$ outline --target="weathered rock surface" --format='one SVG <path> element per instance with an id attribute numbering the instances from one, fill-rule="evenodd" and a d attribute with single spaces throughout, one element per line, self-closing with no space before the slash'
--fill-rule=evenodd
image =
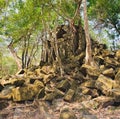
<path id="1" fill-rule="evenodd" d="M 100 75 L 96 81 L 96 84 L 95 84 L 98 90 L 99 89 L 103 94 L 108 95 L 109 95 L 110 90 L 113 88 L 115 81 L 110 78 L 107 77 L 103 75 Z"/>
<path id="2" fill-rule="evenodd" d="M 118 50 L 115 55 L 116 55 L 116 58 L 119 59 L 120 59 L 120 50 Z"/>
<path id="3" fill-rule="evenodd" d="M 40 88 L 39 90 L 39 86 L 34 86 L 36 85 L 29 84 L 29 85 L 22 87 L 17 87 L 12 90 L 12 95 L 13 101 L 19 101 L 32 100 L 36 97 L 39 92 Z"/>
<path id="4" fill-rule="evenodd" d="M 15 76 L 7 76 L 3 77 L 0 81 L 0 99 L 10 99 L 14 101 L 20 101 L 33 100 L 37 98 L 48 101 L 52 101 L 55 99 L 61 98 L 69 102 L 76 101 L 80 102 L 86 100 L 85 98 L 87 98 L 90 100 L 98 97 L 103 95 L 107 96 L 111 96 L 115 100 L 113 101 L 119 102 L 120 86 L 119 87 L 120 81 L 120 72 L 119 68 L 120 68 L 118 57 L 119 57 L 118 53 L 112 53 L 108 51 L 103 50 L 105 51 L 102 52 L 97 49 L 98 50 L 96 55 L 94 56 L 96 62 L 100 65 L 97 67 L 93 67 L 83 64 L 84 56 L 84 52 L 74 58 L 74 56 L 71 57 L 70 61 L 63 66 L 63 67 L 66 71 L 65 75 L 61 77 L 57 72 L 56 74 L 56 69 L 54 69 L 54 67 L 48 65 L 40 67 L 39 66 L 26 70 L 22 70 L 18 72 Z M 99 52 L 104 53 L 106 54 L 99 54 Z"/>
<path id="5" fill-rule="evenodd" d="M 120 89 L 118 87 L 117 89 L 113 89 L 110 91 L 110 95 L 114 98 L 115 102 L 120 102 Z"/>
<path id="6" fill-rule="evenodd" d="M 104 75 L 109 77 L 114 78 L 115 74 L 115 72 L 113 68 L 109 68 L 111 69 L 107 69 L 102 72 L 103 74 Z"/>
<path id="7" fill-rule="evenodd" d="M 115 81 L 118 82 L 116 83 L 120 85 L 120 68 L 115 76 Z"/>

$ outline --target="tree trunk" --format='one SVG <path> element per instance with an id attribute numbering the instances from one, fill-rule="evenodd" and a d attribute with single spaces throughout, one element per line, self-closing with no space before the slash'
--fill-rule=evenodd
<path id="1" fill-rule="evenodd" d="M 89 28 L 88 23 L 87 10 L 87 1 L 85 0 L 83 0 L 84 6 L 84 27 L 86 39 L 86 51 L 85 64 L 93 66 L 93 59 L 92 55 L 91 42 L 89 34 Z"/>
<path id="2" fill-rule="evenodd" d="M 19 59 L 15 51 L 14 50 L 13 46 L 12 45 L 12 41 L 8 46 L 8 47 L 14 58 L 16 62 L 18 69 L 21 69 L 22 68 L 21 64 L 21 60 Z"/>

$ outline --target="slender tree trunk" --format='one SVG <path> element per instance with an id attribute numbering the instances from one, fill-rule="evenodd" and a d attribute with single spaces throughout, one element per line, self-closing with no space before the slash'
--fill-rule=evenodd
<path id="1" fill-rule="evenodd" d="M 86 39 L 86 51 L 85 64 L 93 66 L 93 59 L 92 55 L 91 42 L 89 34 L 89 28 L 88 23 L 87 10 L 87 0 L 83 0 L 84 6 L 84 27 Z"/>
<path id="2" fill-rule="evenodd" d="M 12 45 L 12 41 L 8 46 L 8 47 L 14 58 L 16 62 L 18 69 L 21 69 L 22 68 L 21 64 L 21 60 L 19 59 L 15 51 L 14 50 L 13 46 Z"/>

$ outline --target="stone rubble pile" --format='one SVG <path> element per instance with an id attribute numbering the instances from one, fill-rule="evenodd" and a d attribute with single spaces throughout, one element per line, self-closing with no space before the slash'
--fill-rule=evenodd
<path id="1" fill-rule="evenodd" d="M 64 74 L 62 77 L 58 72 L 57 66 L 46 65 L 41 67 L 37 66 L 33 66 L 32 68 L 19 71 L 16 75 L 8 76 L 3 77 L 0 81 L 0 100 L 4 99 L 8 100 L 12 100 L 16 102 L 30 100 L 39 99 L 52 102 L 55 99 L 61 98 L 66 101 L 70 102 L 75 101 L 79 102 L 83 102 L 83 104 L 88 106 L 90 107 L 94 105 L 95 107 L 96 108 L 102 105 L 102 106 L 106 106 L 115 102 L 120 102 L 120 50 L 114 51 L 110 51 L 105 48 L 105 45 L 94 42 L 93 47 L 93 56 L 96 63 L 98 67 L 94 67 L 90 66 L 84 64 L 85 54 L 86 53 L 82 52 L 78 55 L 76 56 L 72 56 L 68 59 L 66 59 L 66 61 L 63 65 Z"/>

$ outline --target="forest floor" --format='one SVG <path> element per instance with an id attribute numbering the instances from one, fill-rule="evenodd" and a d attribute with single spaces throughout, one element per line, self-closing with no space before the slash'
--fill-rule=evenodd
<path id="1" fill-rule="evenodd" d="M 84 107 L 82 103 L 74 102 L 70 103 L 66 102 L 61 99 L 56 99 L 51 103 L 39 100 L 30 101 L 18 103 L 14 103 L 10 101 L 0 101 L 0 119 L 120 119 L 120 106 L 108 106 L 104 108 L 100 108 L 96 109 L 91 107 L 91 109 L 89 108 Z M 69 117 L 64 118 L 60 115 L 62 115 L 61 109 L 62 110 L 64 109 L 68 110 L 63 113 L 68 113 L 68 115 L 74 115 L 76 116 L 67 118 Z"/>

